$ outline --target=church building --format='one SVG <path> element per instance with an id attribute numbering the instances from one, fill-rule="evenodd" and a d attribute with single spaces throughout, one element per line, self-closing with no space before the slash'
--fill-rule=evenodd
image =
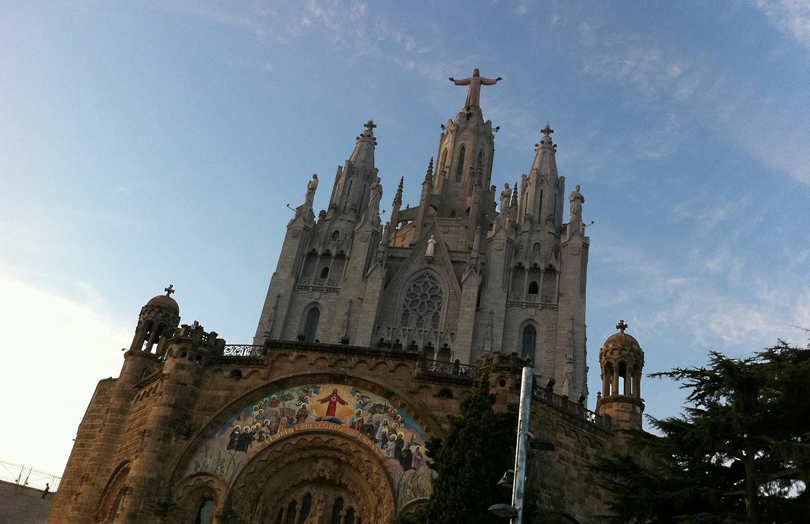
<path id="1" fill-rule="evenodd" d="M 623 430 L 641 427 L 644 404 L 640 392 L 644 353 L 622 320 L 597 357 L 603 383 L 594 411 L 588 410 L 586 300 L 589 246 L 580 187 L 568 193 L 558 169 L 550 125 L 540 132 L 529 169 L 513 187 L 492 185 L 495 133 L 480 106 L 480 90 L 501 80 L 481 77 L 476 69 L 472 77 L 452 82 L 469 87 L 465 106 L 444 127 L 421 184 L 420 201 L 403 207 L 403 179 L 399 182 L 387 224 L 379 217 L 383 189 L 375 159 L 375 123 L 368 121 L 344 164 L 337 167 L 327 209 L 316 212 L 312 203 L 322 181 L 313 175 L 287 229 L 252 344 L 232 345 L 197 323 L 183 324 L 171 285 L 143 307 L 119 377 L 100 381 L 84 416 L 48 522 L 53 524 L 136 523 L 209 524 L 386 524 L 417 509 L 431 496 L 434 474 L 424 443 L 443 434 L 461 399 L 487 372 L 500 409 L 519 400 L 521 367 L 534 368 L 532 423 L 533 432 L 555 438 L 555 452 L 529 456 L 532 495 L 547 522 L 587 524 L 606 512 L 603 495 L 586 466 L 597 455 L 628 449 Z"/>

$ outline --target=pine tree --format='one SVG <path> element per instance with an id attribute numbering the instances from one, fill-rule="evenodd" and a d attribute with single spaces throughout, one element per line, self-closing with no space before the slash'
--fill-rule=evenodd
<path id="1" fill-rule="evenodd" d="M 428 454 L 434 461 L 432 467 L 437 473 L 433 486 L 433 494 L 423 508 L 413 516 L 399 520 L 400 524 L 456 524 L 460 522 L 467 524 L 503 524 L 502 520 L 487 511 L 493 503 L 507 502 L 508 495 L 498 489 L 497 484 L 504 472 L 513 466 L 517 421 L 516 411 L 497 413 L 492 408 L 496 397 L 490 393 L 489 377 L 486 373 L 481 379 L 476 390 L 461 400 L 459 414 L 450 418 L 449 430 L 443 439 L 434 439 L 427 443 Z"/>
<path id="2" fill-rule="evenodd" d="M 733 359 L 712 351 L 708 367 L 677 369 L 652 375 L 681 381 L 681 387 L 690 391 L 683 415 L 659 420 L 651 419 L 653 426 L 661 433 L 660 437 L 638 432 L 634 436 L 635 444 L 645 451 L 642 459 L 616 455 L 600 460 L 594 467 L 601 475 L 603 485 L 612 495 L 609 504 L 615 516 L 607 520 L 614 523 L 687 524 L 777 524 L 810 522 L 810 492 L 805 490 L 810 476 L 810 350 L 791 347 L 781 341 L 778 345 L 746 359 Z"/>

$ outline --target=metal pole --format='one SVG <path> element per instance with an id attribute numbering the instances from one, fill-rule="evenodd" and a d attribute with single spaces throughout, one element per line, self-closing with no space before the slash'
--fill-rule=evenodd
<path id="1" fill-rule="evenodd" d="M 510 520 L 512 524 L 522 524 L 523 516 L 524 491 L 527 456 L 529 426 L 531 411 L 531 403 L 533 372 L 532 367 L 524 367 L 522 371 L 522 379 L 518 426 L 518 432 L 514 470 L 515 472 L 512 496 L 512 506 L 517 510 L 517 516 Z"/>

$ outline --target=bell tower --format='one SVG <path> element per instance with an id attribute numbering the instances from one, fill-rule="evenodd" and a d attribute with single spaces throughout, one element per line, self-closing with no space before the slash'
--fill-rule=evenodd
<path id="1" fill-rule="evenodd" d="M 598 402 L 599 413 L 611 416 L 611 426 L 616 429 L 629 430 L 642 428 L 642 416 L 645 405 L 640 393 L 641 377 L 644 364 L 644 354 L 636 338 L 624 332 L 629 326 L 621 319 L 616 326 L 619 332 L 609 337 L 600 350 L 599 357 L 603 386 L 601 398 Z"/>

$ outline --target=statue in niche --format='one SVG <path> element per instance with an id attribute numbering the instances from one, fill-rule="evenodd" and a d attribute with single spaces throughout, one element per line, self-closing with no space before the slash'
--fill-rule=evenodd
<path id="1" fill-rule="evenodd" d="M 504 187 L 505 189 L 501 192 L 500 205 L 500 213 L 505 213 L 509 207 L 512 193 L 509 183 L 505 183 Z"/>
<path id="2" fill-rule="evenodd" d="M 435 239 L 435 235 L 431 235 L 431 236 L 427 243 L 427 248 L 425 253 L 425 257 L 430 260 L 434 257 L 435 250 L 435 246 L 437 242 Z"/>
<path id="3" fill-rule="evenodd" d="M 584 204 L 584 196 L 580 192 L 580 185 L 577 185 L 575 190 L 571 192 L 569 197 L 570 205 L 570 213 L 572 221 L 577 220 L 581 221 L 582 215 L 582 204 Z"/>
<path id="4" fill-rule="evenodd" d="M 305 199 L 306 204 L 311 205 L 313 204 L 315 193 L 317 189 L 319 183 L 317 174 L 313 174 L 312 179 L 307 185 L 307 189 Z"/>
<path id="5" fill-rule="evenodd" d="M 370 193 L 368 209 L 369 218 L 372 219 L 379 214 L 379 206 L 383 193 L 380 177 L 376 177 L 370 188 Z"/>

